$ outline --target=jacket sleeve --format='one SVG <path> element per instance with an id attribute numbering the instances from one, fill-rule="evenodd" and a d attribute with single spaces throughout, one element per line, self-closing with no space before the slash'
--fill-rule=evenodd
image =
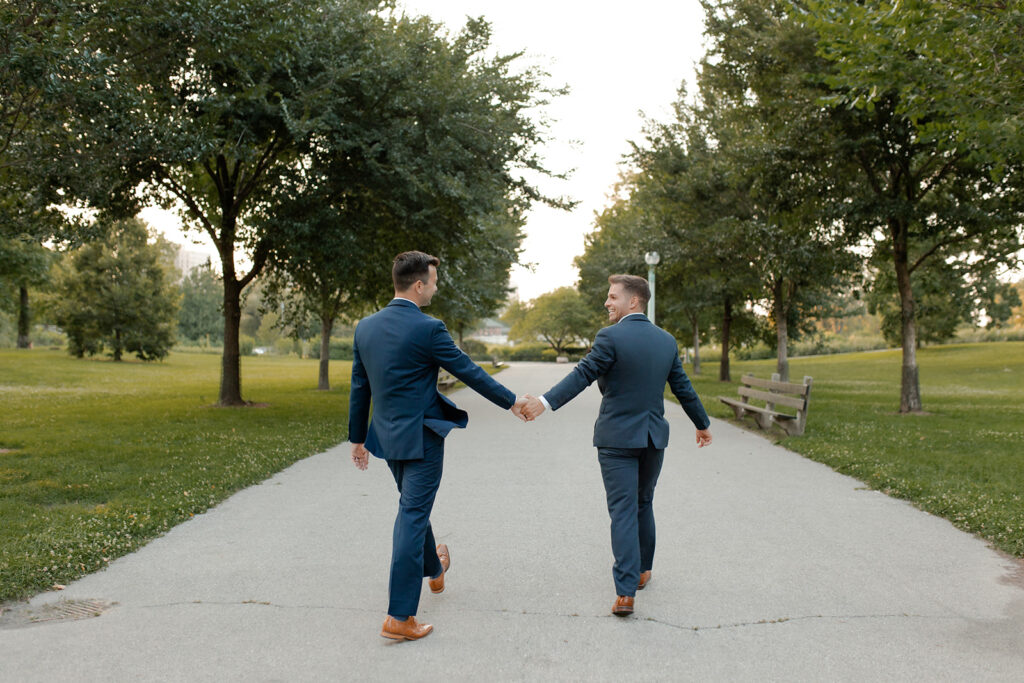
<path id="1" fill-rule="evenodd" d="M 543 395 L 554 411 L 570 401 L 598 378 L 607 372 L 615 363 L 615 347 L 609 335 L 602 329 L 596 336 L 591 350 L 566 377 Z"/>
<path id="2" fill-rule="evenodd" d="M 444 325 L 439 321 L 433 335 L 432 345 L 435 362 L 475 391 L 493 403 L 506 410 L 512 407 L 516 399 L 515 394 L 505 386 L 495 380 L 474 362 L 457 346 Z"/>
<path id="3" fill-rule="evenodd" d="M 697 429 L 708 429 L 710 422 L 702 403 L 682 367 L 682 365 L 677 352 L 668 376 L 668 383 L 673 394 L 679 401 L 685 412 Z"/>
<path id="4" fill-rule="evenodd" d="M 349 407 L 349 442 L 354 443 L 362 443 L 366 441 L 371 399 L 371 388 L 365 368 L 361 361 L 357 344 L 353 340 L 353 358 Z"/>

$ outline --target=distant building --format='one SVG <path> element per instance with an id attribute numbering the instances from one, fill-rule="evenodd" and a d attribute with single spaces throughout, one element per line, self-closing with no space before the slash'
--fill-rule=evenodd
<path id="1" fill-rule="evenodd" d="M 508 335 L 511 328 L 498 320 L 487 318 L 478 323 L 476 329 L 471 333 L 466 338 L 478 340 L 486 344 L 509 345 Z"/>
<path id="2" fill-rule="evenodd" d="M 174 264 L 184 278 L 195 268 L 201 266 L 211 260 L 210 254 L 204 252 L 188 249 L 184 246 L 180 246 L 174 260 Z"/>

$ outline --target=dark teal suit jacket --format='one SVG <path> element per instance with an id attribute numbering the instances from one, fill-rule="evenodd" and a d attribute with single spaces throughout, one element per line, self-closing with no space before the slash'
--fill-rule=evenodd
<path id="1" fill-rule="evenodd" d="M 700 400 L 682 368 L 675 339 L 668 333 L 654 325 L 646 316 L 639 314 L 623 318 L 620 322 L 602 329 L 596 336 L 591 352 L 581 360 L 573 371 L 544 395 L 553 410 L 557 410 L 596 380 L 603 396 L 598 418 L 595 424 L 593 444 L 598 447 L 625 448 L 647 448 L 649 439 L 655 448 L 664 449 L 668 444 L 669 426 L 664 416 L 664 390 L 666 382 L 697 429 L 707 429 L 710 421 Z"/>
<path id="2" fill-rule="evenodd" d="M 516 400 L 515 394 L 493 379 L 456 346 L 443 322 L 425 314 L 411 301 L 395 299 L 385 308 L 359 322 L 355 331 L 349 414 L 349 441 L 363 444 L 375 456 L 391 460 L 419 459 L 423 457 L 423 431 L 426 427 L 443 438 L 454 428 L 462 428 L 468 424 L 468 415 L 437 390 L 438 370 L 442 367 L 486 398 L 504 409 L 509 409 Z M 372 397 L 373 415 L 369 422 Z"/>

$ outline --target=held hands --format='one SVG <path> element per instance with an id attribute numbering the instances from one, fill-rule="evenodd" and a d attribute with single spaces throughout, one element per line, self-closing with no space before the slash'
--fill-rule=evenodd
<path id="1" fill-rule="evenodd" d="M 528 421 L 532 421 L 541 415 L 545 411 L 545 407 L 543 403 L 540 399 L 529 394 L 526 394 L 524 398 L 527 400 L 526 404 L 523 409 L 523 413 L 526 417 Z"/>
<path id="2" fill-rule="evenodd" d="M 352 461 L 359 470 L 366 470 L 368 466 L 368 459 L 370 452 L 366 449 L 362 443 L 357 444 L 352 444 Z"/>
<path id="3" fill-rule="evenodd" d="M 699 448 L 712 444 L 712 437 L 709 427 L 708 429 L 696 430 L 696 442 Z"/>
<path id="4" fill-rule="evenodd" d="M 529 421 L 527 417 L 523 413 L 523 409 L 528 401 L 526 395 L 518 398 L 510 409 L 513 415 L 525 422 Z"/>
<path id="5" fill-rule="evenodd" d="M 537 398 L 527 394 L 518 398 L 510 410 L 517 417 L 526 422 L 532 421 L 542 413 L 545 409 L 543 403 Z"/>

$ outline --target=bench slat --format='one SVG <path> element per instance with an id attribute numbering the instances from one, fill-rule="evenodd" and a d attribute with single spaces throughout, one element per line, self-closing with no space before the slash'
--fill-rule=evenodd
<path id="1" fill-rule="evenodd" d="M 809 389 L 809 385 L 786 382 L 775 381 L 756 377 L 752 375 L 744 375 L 741 380 L 742 383 L 752 387 L 756 387 L 766 389 L 772 389 L 784 393 L 797 394 L 801 396 L 805 396 Z"/>
<path id="2" fill-rule="evenodd" d="M 779 420 L 796 419 L 796 416 L 762 408 L 738 400 L 725 397 L 719 397 L 719 400 L 731 406 L 735 406 L 747 411 L 770 415 Z"/>
<path id="3" fill-rule="evenodd" d="M 798 409 L 803 409 L 805 399 L 762 391 L 743 386 L 739 386 L 737 391 L 739 395 L 754 399 L 761 400 Z"/>

